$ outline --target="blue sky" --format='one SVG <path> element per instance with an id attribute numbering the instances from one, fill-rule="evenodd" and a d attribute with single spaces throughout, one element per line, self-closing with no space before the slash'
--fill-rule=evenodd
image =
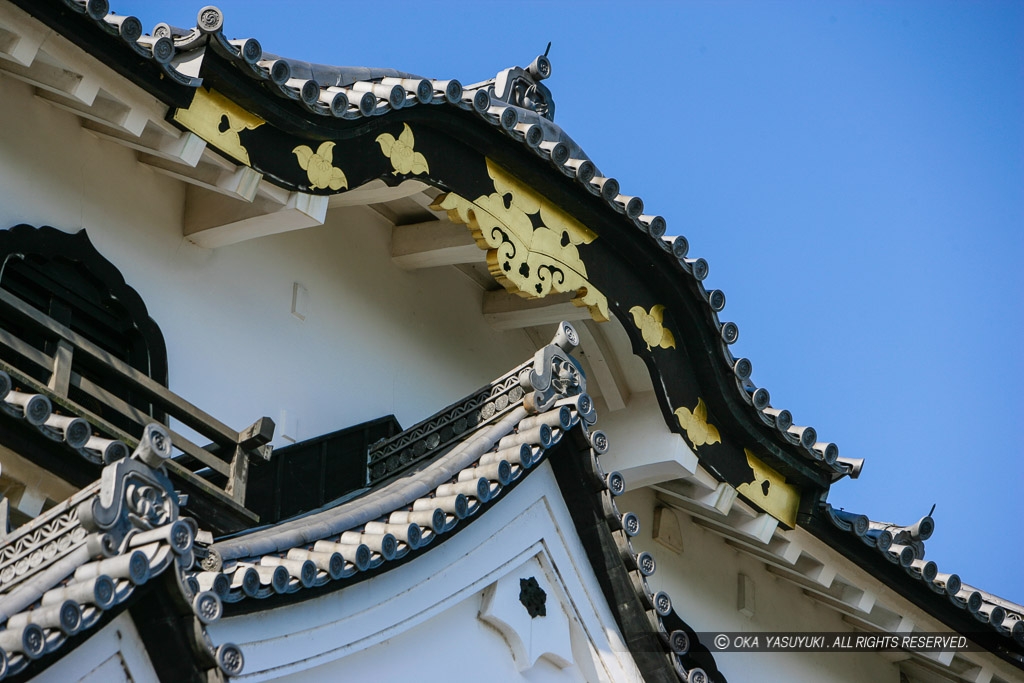
<path id="1" fill-rule="evenodd" d="M 726 291 L 725 317 L 741 328 L 734 351 L 753 360 L 755 383 L 770 390 L 774 403 L 840 446 L 841 455 L 867 459 L 862 478 L 834 485 L 829 502 L 883 521 L 910 524 L 936 504 L 936 534 L 927 542 L 928 558 L 975 586 L 1024 604 L 1024 455 L 1018 432 L 1024 421 L 1024 278 L 1019 267 L 1024 245 L 1024 2 L 724 2 L 706 3 L 258 2 L 220 2 L 229 36 L 258 38 L 266 51 L 318 63 L 392 67 L 426 76 L 476 83 L 511 65 L 525 66 L 552 40 L 550 86 L 557 104 L 556 121 L 579 142 L 602 171 L 667 219 L 670 234 L 683 234 L 712 268 L 706 285 Z M 112 0 L 113 10 L 138 15 L 148 31 L 158 21 L 191 27 L 201 3 Z"/>

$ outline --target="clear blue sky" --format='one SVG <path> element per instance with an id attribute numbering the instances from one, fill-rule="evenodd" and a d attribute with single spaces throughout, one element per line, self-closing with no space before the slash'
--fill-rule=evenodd
<path id="1" fill-rule="evenodd" d="M 935 535 L 927 542 L 928 558 L 975 586 L 1024 604 L 1024 455 L 1019 432 L 1024 421 L 1024 278 L 1019 267 L 1024 241 L 1024 2 L 872 2 L 561 3 L 552 2 L 220 2 L 230 37 L 256 37 L 269 52 L 318 63 L 392 67 L 426 76 L 476 83 L 511 65 L 525 66 L 552 40 L 553 76 L 548 82 L 557 103 L 556 121 L 579 142 L 601 169 L 667 219 L 670 234 L 683 234 L 712 267 L 706 284 L 727 292 L 724 320 L 736 321 L 742 333 L 734 351 L 753 360 L 755 382 L 771 391 L 773 402 L 839 445 L 842 456 L 867 458 L 862 477 L 835 485 L 830 502 L 883 521 L 911 524 L 937 502 Z M 139 16 L 147 30 L 160 21 L 191 27 L 202 2 L 111 0 L 113 10 Z"/>

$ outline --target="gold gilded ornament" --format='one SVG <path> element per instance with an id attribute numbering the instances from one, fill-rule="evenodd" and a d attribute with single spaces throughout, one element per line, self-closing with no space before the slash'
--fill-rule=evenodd
<path id="1" fill-rule="evenodd" d="M 333 149 L 336 143 L 331 141 L 326 141 L 321 144 L 315 153 L 309 146 L 297 146 L 292 151 L 296 156 L 300 167 L 306 171 L 312 188 L 339 190 L 348 187 L 347 179 L 344 173 L 340 168 L 333 166 Z"/>
<path id="2" fill-rule="evenodd" d="M 391 161 L 395 175 L 402 174 L 421 174 L 430 172 L 427 162 L 422 153 L 414 151 L 415 139 L 412 131 L 408 124 L 403 124 L 403 130 L 397 139 L 392 134 L 381 134 L 375 140 L 380 146 L 383 153 Z"/>
<path id="3" fill-rule="evenodd" d="M 663 326 L 664 305 L 654 305 L 648 313 L 640 306 L 634 306 L 629 311 L 632 315 L 636 327 L 641 330 L 642 336 L 649 350 L 658 347 L 667 349 L 675 347 L 675 339 L 671 332 Z"/>
<path id="4" fill-rule="evenodd" d="M 702 399 L 698 398 L 698 403 L 692 412 L 684 407 L 677 409 L 675 413 L 680 425 L 695 448 L 721 442 L 720 434 L 717 428 L 707 422 L 707 408 Z"/>
<path id="5" fill-rule="evenodd" d="M 534 189 L 517 179 L 488 158 L 485 163 L 496 192 L 471 200 L 454 193 L 439 194 L 430 208 L 436 210 L 446 210 L 451 222 L 468 225 L 480 249 L 486 250 L 489 272 L 508 290 L 526 298 L 543 298 L 552 293 L 574 293 L 574 305 L 587 307 L 595 320 L 603 322 L 609 319 L 607 298 L 587 280 L 587 268 L 580 257 L 577 247 L 594 241 L 598 236 Z"/>
<path id="6" fill-rule="evenodd" d="M 800 492 L 792 485 L 787 483 L 785 477 L 766 465 L 748 449 L 744 449 L 748 464 L 753 471 L 755 482 L 742 484 L 736 490 L 770 515 L 790 527 L 794 527 L 800 500 Z"/>
<path id="7" fill-rule="evenodd" d="M 244 130 L 252 130 L 266 123 L 263 119 L 244 110 L 238 105 L 214 90 L 201 87 L 196 90 L 190 106 L 186 109 L 176 109 L 172 118 L 213 146 L 246 165 L 251 166 L 248 152 L 240 142 L 239 133 Z"/>

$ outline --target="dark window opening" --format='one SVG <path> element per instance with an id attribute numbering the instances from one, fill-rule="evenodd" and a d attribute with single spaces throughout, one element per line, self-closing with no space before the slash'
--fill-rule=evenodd
<path id="1" fill-rule="evenodd" d="M 166 386 L 167 382 L 167 357 L 162 334 L 136 291 L 126 284 L 120 272 L 95 249 L 84 230 L 71 234 L 49 227 L 19 226 L 0 232 L 0 262 L 3 266 L 0 289 L 11 294 L 130 366 Z M 32 347 L 52 357 L 58 352 L 58 343 L 54 335 L 34 325 L 26 324 L 20 315 L 6 306 L 0 306 L 0 327 Z M 113 377 L 98 372 L 91 380 L 142 413 L 162 422 L 166 417 L 147 400 Z M 67 392 L 69 398 L 121 429 L 135 432 L 131 421 L 102 401 L 72 385 Z M 45 384 L 50 378 L 52 367 L 41 367 L 7 344 L 0 344 L 0 359 Z M 80 368 L 75 358 L 74 372 L 86 375 L 90 370 Z"/>
<path id="2" fill-rule="evenodd" d="M 246 507 L 258 513 L 262 524 L 270 524 L 316 509 L 366 486 L 369 446 L 378 440 L 388 438 L 402 432 L 401 427 L 393 415 L 384 417 L 276 449 L 270 463 L 253 462 L 249 472 Z"/>

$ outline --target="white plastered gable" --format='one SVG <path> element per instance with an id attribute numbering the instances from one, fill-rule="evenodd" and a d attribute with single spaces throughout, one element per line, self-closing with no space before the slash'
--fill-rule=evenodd
<path id="1" fill-rule="evenodd" d="M 542 656 L 559 668 L 571 667 L 573 660 L 571 631 L 580 629 L 575 619 L 570 620 L 564 601 L 565 590 L 550 567 L 550 559 L 543 553 L 539 553 L 486 588 L 483 593 L 479 618 L 499 631 L 507 642 L 519 671 L 532 668 Z M 525 603 L 532 598 L 543 606 L 541 614 L 532 614 Z M 531 580 L 536 582 L 536 588 L 531 591 Z"/>

